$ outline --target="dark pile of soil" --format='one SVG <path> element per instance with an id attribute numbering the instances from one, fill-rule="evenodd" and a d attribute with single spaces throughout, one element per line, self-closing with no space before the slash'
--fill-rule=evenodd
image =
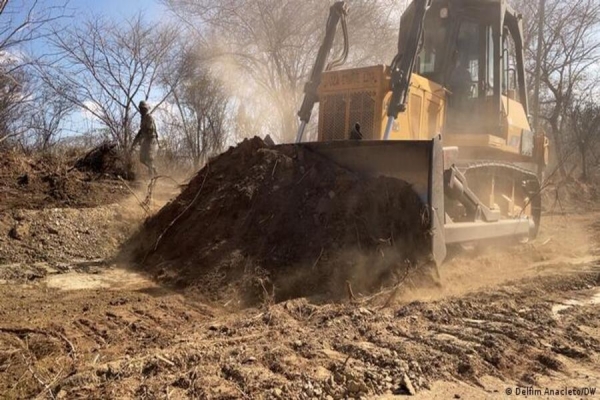
<path id="1" fill-rule="evenodd" d="M 65 156 L 60 156 L 49 154 L 26 154 L 14 151 L 2 151 L 0 155 L 0 211 L 9 210 L 18 208 L 33 209 L 63 207 L 94 207 L 99 205 L 112 203 L 121 199 L 128 193 L 122 183 L 113 179 L 99 179 L 97 175 L 79 171 L 72 168 L 74 161 Z"/>
<path id="2" fill-rule="evenodd" d="M 291 145 L 269 146 L 257 137 L 244 142 L 213 160 L 194 178 L 180 196 L 147 221 L 126 248 L 128 252 L 133 248 L 133 259 L 144 268 L 154 273 L 162 280 L 184 286 L 194 286 L 213 299 L 232 298 L 240 294 L 242 300 L 252 302 L 267 296 L 277 301 L 300 296 L 322 295 L 338 297 L 346 294 L 348 280 L 355 294 L 368 292 L 401 279 L 409 269 L 428 257 L 430 244 L 427 213 L 417 195 L 406 182 L 384 177 L 368 179 L 361 178 L 304 147 Z"/>
<path id="3" fill-rule="evenodd" d="M 74 167 L 80 171 L 89 172 L 106 175 L 114 178 L 121 177 L 129 179 L 134 179 L 131 166 L 120 153 L 115 143 L 104 143 L 91 150 L 82 157 L 76 161 Z"/>

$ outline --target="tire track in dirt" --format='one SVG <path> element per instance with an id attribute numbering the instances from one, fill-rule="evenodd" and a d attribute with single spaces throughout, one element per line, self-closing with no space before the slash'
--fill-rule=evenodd
<path id="1" fill-rule="evenodd" d="M 368 398 L 413 392 L 427 393 L 441 381 L 465 382 L 486 394 L 504 387 L 491 385 L 485 377 L 494 377 L 496 385 L 516 382 L 525 385 L 543 384 L 551 376 L 554 380 L 569 374 L 574 365 L 585 371 L 597 370 L 600 363 L 600 305 L 593 300 L 600 291 L 600 269 L 594 262 L 575 266 L 559 260 L 559 264 L 536 258 L 544 252 L 538 249 L 523 256 L 526 263 L 544 262 L 543 270 L 527 270 L 511 275 L 517 268 L 507 268 L 508 277 L 498 276 L 479 287 L 455 288 L 455 296 L 442 295 L 431 301 L 419 301 L 419 293 L 408 293 L 390 306 L 382 309 L 377 305 L 381 298 L 365 298 L 357 303 L 316 304 L 300 299 L 233 312 L 205 302 L 194 290 L 174 291 L 129 272 L 100 266 L 55 272 L 50 278 L 20 279 L 0 285 L 0 328 L 20 329 L 19 333 L 0 330 L 0 392 L 12 398 L 32 398 L 49 389 L 54 396 L 66 398 L 193 398 L 228 399 L 241 398 L 292 399 Z M 72 290 L 77 279 L 85 280 L 94 289 Z M 494 263 L 501 255 L 484 253 L 480 258 Z M 583 247 L 569 257 L 584 257 Z M 476 271 L 501 267 L 497 264 Z M 468 256 L 469 263 L 478 259 Z"/>
<path id="2" fill-rule="evenodd" d="M 193 396 L 200 398 L 250 398 L 361 397 L 426 390 L 437 380 L 457 380 L 480 386 L 480 376 L 493 376 L 505 381 L 516 381 L 533 384 L 547 374 L 563 371 L 566 359 L 589 364 L 600 354 L 600 337 L 586 333 L 586 328 L 597 329 L 598 304 L 583 304 L 562 310 L 558 319 L 552 307 L 565 299 L 588 297 L 600 284 L 599 273 L 590 271 L 571 276 L 549 277 L 498 288 L 494 291 L 428 303 L 418 302 L 382 310 L 356 305 L 313 305 L 302 299 L 214 318 L 187 306 L 185 298 L 176 293 L 151 296 L 141 291 L 53 291 L 50 299 L 33 284 L 14 297 L 50 302 L 50 308 L 63 314 L 60 329 L 77 350 L 77 361 L 70 361 L 67 346 L 55 335 L 24 334 L 18 337 L 8 333 L 0 333 L 0 391 L 19 397 L 34 396 L 44 389 L 28 370 L 33 367 L 45 383 L 60 371 L 59 364 L 68 361 L 73 367 L 59 377 L 53 393 L 73 398 L 163 397 L 168 389 L 171 398 Z M 18 320 L 13 312 L 3 311 L 4 320 L 50 332 L 58 329 L 42 309 L 30 308 L 26 318 Z M 6 287 L 0 285 L 0 295 L 7 297 Z"/>

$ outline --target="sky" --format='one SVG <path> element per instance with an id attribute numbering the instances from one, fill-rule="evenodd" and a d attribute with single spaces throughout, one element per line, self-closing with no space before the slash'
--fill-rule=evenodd
<path id="1" fill-rule="evenodd" d="M 76 25 L 78 21 L 84 21 L 95 16 L 105 16 L 116 21 L 125 20 L 136 16 L 141 12 L 146 20 L 153 21 L 158 21 L 166 18 L 170 18 L 170 14 L 166 6 L 159 0 L 41 0 L 37 7 L 38 13 L 44 14 L 46 9 L 53 6 L 59 7 L 66 3 L 66 9 L 64 13 L 70 18 L 57 21 L 53 24 L 64 24 L 69 26 Z M 9 3 L 8 10 L 15 11 L 14 21 L 19 23 L 24 19 L 27 11 L 31 5 L 31 0 L 14 0 Z M 29 42 L 22 50 L 33 54 L 46 53 L 46 43 L 42 40 Z"/>
<path id="2" fill-rule="evenodd" d="M 73 9 L 76 16 L 82 14 L 103 14 L 117 18 L 127 18 L 135 15 L 139 12 L 143 10 L 145 15 L 150 19 L 158 19 L 166 13 L 166 7 L 157 0 L 69 0 L 69 8 Z"/>
<path id="3" fill-rule="evenodd" d="M 166 7 L 158 0 L 65 0 L 67 4 L 66 14 L 72 16 L 72 19 L 68 21 L 69 25 L 88 19 L 94 16 L 102 15 L 118 22 L 119 21 L 134 17 L 141 12 L 146 20 L 151 21 L 158 21 L 162 19 L 167 18 L 169 13 Z M 63 126 L 63 135 L 69 136 L 80 134 L 100 126 L 99 122 L 86 111 L 82 110 L 74 113 L 65 119 Z M 43 53 L 47 51 L 46 44 L 42 41 L 29 44 L 29 51 L 33 53 Z M 64 0 L 45 0 L 45 4 L 52 5 L 62 5 Z M 18 2 L 29 1 L 27 0 L 15 0 Z M 15 3 L 15 7 L 20 5 Z"/>

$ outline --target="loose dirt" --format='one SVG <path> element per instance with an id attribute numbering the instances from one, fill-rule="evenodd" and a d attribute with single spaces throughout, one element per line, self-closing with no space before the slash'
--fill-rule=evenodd
<path id="1" fill-rule="evenodd" d="M 291 145 L 269 146 L 257 137 L 245 141 L 211 161 L 190 183 L 180 196 L 147 221 L 128 247 L 133 252 L 133 261 L 162 281 L 182 287 L 192 286 L 212 300 L 233 299 L 231 304 L 250 305 L 269 297 L 276 301 L 314 295 L 334 299 L 346 296 L 347 284 L 358 293 L 368 293 L 386 284 L 395 283 L 409 270 L 428 260 L 430 241 L 427 213 L 417 195 L 406 182 L 389 178 L 364 179 L 305 148 Z"/>
<path id="2" fill-rule="evenodd" d="M 600 213 L 586 212 L 564 215 L 545 215 L 539 239 L 530 243 L 504 248 L 487 246 L 458 252 L 440 269 L 442 286 L 434 290 L 412 286 L 410 276 L 398 291 L 386 289 L 370 295 L 355 290 L 355 299 L 344 297 L 325 303 L 314 297 L 289 299 L 275 304 L 273 296 L 265 296 L 260 304 L 232 312 L 229 302 L 235 301 L 227 286 L 221 286 L 222 295 L 208 296 L 194 285 L 176 289 L 165 275 L 158 279 L 135 266 L 129 268 L 109 261 L 133 228 L 147 216 L 134 197 L 124 203 L 85 208 L 0 210 L 0 348 L 0 392 L 4 398 L 101 399 L 141 398 L 204 399 L 394 399 L 415 393 L 415 398 L 505 398 L 506 388 L 600 387 Z M 213 232 L 225 235 L 214 246 L 235 247 L 236 229 L 220 227 Z M 286 157 L 264 154 L 260 157 L 275 157 L 262 176 L 274 178 Z M 217 209 L 241 198 L 222 191 L 209 206 Z M 322 264 L 327 248 L 321 256 L 310 253 L 308 272 Z M 172 201 L 173 216 L 189 203 L 186 198 Z M 213 229 L 199 218 L 185 229 Z M 365 232 L 359 229 L 360 245 L 372 246 Z M 187 187 L 188 195 L 198 193 L 196 182 Z M 215 172 L 213 168 L 203 184 L 208 188 Z M 333 243 L 343 244 L 346 237 L 341 233 Z M 156 188 L 166 201 L 166 188 Z M 185 249 L 195 255 L 192 241 Z M 29 229 L 12 230 L 29 223 Z M 261 222 L 253 213 L 247 218 Z M 177 271 L 170 266 L 163 274 Z M 244 179 L 235 182 L 244 189 Z M 321 247 L 309 248 L 320 254 Z"/>
<path id="3" fill-rule="evenodd" d="M 142 219 L 158 209 L 180 191 L 178 185 L 170 178 L 162 177 L 153 182 L 151 197 L 144 182 L 127 183 L 121 180 L 115 180 L 114 176 L 70 170 L 72 162 L 48 156 L 25 157 L 21 154 L 7 153 L 0 163 L 0 264 L 14 264 L 16 270 L 30 271 L 38 267 L 21 268 L 22 264 L 49 263 L 56 267 L 66 262 L 112 258 L 121 245 L 135 231 Z M 48 183 L 47 176 L 55 176 L 64 196 L 54 197 L 56 187 Z"/>
<path id="4" fill-rule="evenodd" d="M 423 398 L 447 398 L 455 394 L 464 399 L 504 397 L 505 388 L 518 386 L 551 387 L 600 383 L 600 322 L 597 317 L 600 307 L 596 300 L 600 289 L 600 267 L 596 261 L 600 213 L 547 219 L 539 240 L 523 247 L 485 249 L 456 256 L 442 272 L 442 292 L 430 300 L 420 292 L 404 293 L 382 309 L 380 305 L 391 293 L 328 304 L 317 304 L 302 298 L 231 313 L 223 302 L 209 302 L 193 288 L 175 291 L 134 270 L 121 269 L 101 261 L 63 263 L 61 268 L 43 263 L 0 266 L 0 322 L 0 392 L 9 398 L 194 398 L 221 399 L 255 398 L 278 399 L 396 398 L 412 392 Z M 461 265 L 481 268 L 470 273 L 475 284 L 469 283 L 466 270 L 452 269 Z M 481 277 L 493 270 L 505 271 L 485 280 Z M 28 268 L 45 272 L 23 276 Z"/>
<path id="5" fill-rule="evenodd" d="M 135 229 L 143 211 L 131 201 L 120 204 L 105 205 L 100 207 L 75 209 L 71 208 L 53 208 L 41 210 L 16 210 L 12 212 L 0 213 L 0 264 L 48 262 L 53 263 L 70 262 L 74 260 L 84 260 L 105 259 L 113 256 L 123 242 Z"/>
<path id="6" fill-rule="evenodd" d="M 0 286 L 0 297 L 4 304 L 0 329 L 0 391 L 11 398 L 28 398 L 51 391 L 58 398 L 200 398 L 223 399 L 252 398 L 292 399 L 313 398 L 389 398 L 413 392 L 429 398 L 442 382 L 464 382 L 466 390 L 450 386 L 466 398 L 489 397 L 515 385 L 532 386 L 567 380 L 571 364 L 594 372 L 600 352 L 599 305 L 592 301 L 600 286 L 600 267 L 586 264 L 579 272 L 498 286 L 482 292 L 431 302 L 412 302 L 381 309 L 366 302 L 318 305 L 299 299 L 231 314 L 216 306 L 206 306 L 190 293 L 168 290 L 138 274 L 104 266 L 49 275 L 49 279 L 18 284 L 12 281 Z M 556 312 L 555 306 L 577 297 L 579 304 Z M 101 286 L 79 285 L 83 280 L 101 282 Z"/>
<path id="7" fill-rule="evenodd" d="M 19 152 L 4 151 L 0 160 L 0 211 L 8 211 L 18 209 L 40 209 L 62 207 L 95 207 L 99 205 L 108 204 L 124 199 L 128 194 L 128 190 L 116 179 L 107 179 L 101 174 L 90 172 L 82 172 L 72 168 L 78 156 L 69 157 L 65 156 L 39 155 L 28 156 Z"/>
<path id="8" fill-rule="evenodd" d="M 429 301 L 476 292 L 511 281 L 526 279 L 535 279 L 560 273 L 576 272 L 586 265 L 598 263 L 600 259 L 600 243 L 589 238 L 594 237 L 596 227 L 589 224 L 590 214 L 544 215 L 541 230 L 537 239 L 533 242 L 517 245 L 482 245 L 474 248 L 456 249 L 439 270 L 444 286 L 437 288 L 417 287 L 409 288 L 399 297 L 399 301 L 416 300 Z"/>

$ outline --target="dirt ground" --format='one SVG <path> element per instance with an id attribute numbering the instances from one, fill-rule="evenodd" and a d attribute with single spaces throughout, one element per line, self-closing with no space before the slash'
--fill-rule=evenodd
<path id="1" fill-rule="evenodd" d="M 36 154 L 30 155 L 17 151 L 4 151 L 0 160 L 0 210 L 3 214 L 7 212 L 24 209 L 32 210 L 46 209 L 56 207 L 65 208 L 95 207 L 125 198 L 130 194 L 122 181 L 103 173 L 98 173 L 91 171 L 80 171 L 74 167 L 80 155 L 64 155 Z"/>
<path id="2" fill-rule="evenodd" d="M 157 284 L 150 276 L 110 262 L 110 257 L 146 215 L 133 197 L 117 204 L 106 204 L 91 208 L 65 208 L 46 210 L 14 209 L 0 212 L 0 391 L 3 398 L 24 398 L 263 399 L 393 399 L 412 394 L 417 398 L 504 398 L 530 389 L 543 391 L 527 398 L 586 398 L 585 393 L 569 395 L 564 389 L 600 387 L 600 212 L 545 216 L 541 236 L 532 243 L 503 248 L 485 247 L 459 250 L 441 269 L 442 288 L 417 289 L 408 283 L 397 291 L 387 291 L 333 304 L 316 304 L 302 298 L 232 312 L 227 301 L 209 302 L 192 289 L 176 290 Z M 561 397 L 544 394 L 546 388 L 563 390 Z M 165 194 L 154 203 L 154 210 L 169 198 Z"/>

